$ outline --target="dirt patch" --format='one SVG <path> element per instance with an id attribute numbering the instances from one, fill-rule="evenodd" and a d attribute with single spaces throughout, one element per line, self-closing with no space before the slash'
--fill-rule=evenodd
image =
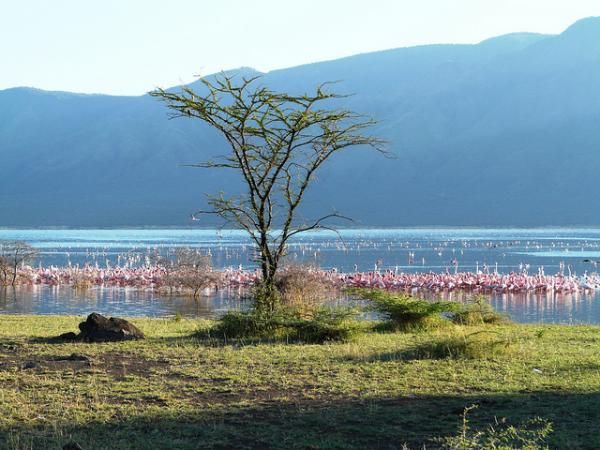
<path id="1" fill-rule="evenodd" d="M 157 371 L 162 371 L 170 367 L 171 362 L 163 358 L 157 359 L 147 359 L 133 354 L 118 352 L 109 352 L 97 354 L 90 356 L 83 353 L 68 353 L 45 355 L 37 355 L 28 347 L 0 346 L 0 371 L 26 370 L 36 372 L 51 372 L 88 370 L 92 368 L 96 371 L 104 373 L 116 379 L 127 375 L 140 376 L 148 376 Z"/>
<path id="2" fill-rule="evenodd" d="M 157 371 L 162 371 L 170 368 L 170 361 L 163 358 L 155 359 L 148 359 L 127 353 L 115 352 L 107 352 L 100 355 L 96 358 L 97 363 L 96 367 L 104 371 L 109 375 L 115 378 L 121 378 L 128 375 L 137 376 L 147 376 L 152 374 Z"/>

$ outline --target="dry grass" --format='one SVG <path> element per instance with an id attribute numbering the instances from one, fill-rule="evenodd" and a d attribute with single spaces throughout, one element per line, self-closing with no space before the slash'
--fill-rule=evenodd
<path id="1" fill-rule="evenodd" d="M 323 275 L 321 271 L 309 266 L 297 265 L 290 265 L 283 268 L 278 274 L 276 280 L 276 286 L 281 296 L 281 300 L 282 306 L 295 309 L 302 316 L 309 317 L 326 302 L 330 299 L 336 296 L 339 287 L 334 283 Z"/>

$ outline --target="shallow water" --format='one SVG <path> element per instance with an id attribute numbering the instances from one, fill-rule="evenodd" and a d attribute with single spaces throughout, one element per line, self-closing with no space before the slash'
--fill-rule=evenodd
<path id="1" fill-rule="evenodd" d="M 341 239 L 331 232 L 308 233 L 290 244 L 289 259 L 298 262 L 317 264 L 324 268 L 336 268 L 341 271 L 384 269 L 416 272 L 473 271 L 477 270 L 506 272 L 526 270 L 533 274 L 543 269 L 546 274 L 595 272 L 600 254 L 600 229 L 363 229 L 341 230 Z M 30 230 L 0 229 L 0 240 L 23 240 L 40 249 L 40 263 L 46 265 L 76 265 L 91 264 L 101 266 L 120 264 L 141 265 L 155 253 L 166 253 L 182 246 L 196 247 L 211 253 L 215 267 L 254 267 L 252 245 L 244 232 L 191 229 L 49 230 L 34 229 Z M 123 288 L 94 288 L 81 291 L 66 287 L 41 287 L 0 290 L 0 312 L 47 314 L 86 314 L 92 311 L 128 316 L 160 316 L 178 314 L 209 317 L 228 309 L 242 307 L 238 293 L 223 291 L 215 296 L 202 298 L 197 302 L 185 297 L 163 296 L 151 291 L 142 291 Z M 491 304 L 520 322 L 600 323 L 600 294 L 558 295 L 531 294 L 499 294 L 490 298 Z M 464 298 L 464 293 L 453 292 L 447 295 L 454 299 Z M 436 298 L 447 294 L 440 293 L 427 295 Z"/>
<path id="2" fill-rule="evenodd" d="M 78 289 L 67 286 L 19 286 L 15 287 L 0 287 L 0 312 L 14 314 L 67 315 L 87 315 L 93 312 L 98 312 L 106 315 L 132 317 L 136 316 L 159 317 L 180 315 L 190 317 L 213 318 L 230 309 L 243 309 L 247 303 L 241 296 L 241 292 L 232 290 L 222 291 L 210 296 L 201 296 L 195 300 L 188 296 L 166 295 L 157 293 L 150 289 L 142 290 L 133 288 L 111 287 L 96 287 L 84 289 Z"/>
<path id="3" fill-rule="evenodd" d="M 165 295 L 149 290 L 115 287 L 95 287 L 87 289 L 77 289 L 67 286 L 19 286 L 14 288 L 10 287 L 0 288 L 0 312 L 14 314 L 37 314 L 86 315 L 92 312 L 98 312 L 109 315 L 132 317 L 138 316 L 159 317 L 180 315 L 190 317 L 214 318 L 228 310 L 240 310 L 249 306 L 241 290 L 224 290 L 209 296 L 204 295 L 195 300 L 187 296 Z M 558 294 L 546 295 L 530 293 L 528 294 L 496 294 L 489 297 L 492 305 L 499 311 L 506 314 L 513 320 L 525 323 L 556 323 L 577 324 L 600 323 L 600 299 L 594 294 Z M 458 301 L 468 300 L 472 294 L 465 292 L 439 292 L 437 293 L 413 293 L 417 296 L 432 299 L 444 299 Z M 343 304 L 350 299 L 342 298 L 337 300 L 337 304 Z"/>

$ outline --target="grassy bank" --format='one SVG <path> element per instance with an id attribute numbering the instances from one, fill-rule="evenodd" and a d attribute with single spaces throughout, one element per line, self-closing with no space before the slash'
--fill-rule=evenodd
<path id="1" fill-rule="evenodd" d="M 474 429 L 504 418 L 515 425 L 537 416 L 552 421 L 554 430 L 547 441 L 550 448 L 600 448 L 597 424 L 600 420 L 600 327 L 579 326 L 505 325 L 490 327 L 456 327 L 429 333 L 363 333 L 351 342 L 317 345 L 229 342 L 193 337 L 198 328 L 210 328 L 209 321 L 133 319 L 149 337 L 144 341 L 113 344 L 49 343 L 45 338 L 76 329 L 80 317 L 0 316 L 0 448 L 59 448 L 73 439 L 85 449 L 172 448 L 192 449 L 203 448 L 401 448 L 405 442 L 411 448 L 437 448 L 431 438 L 456 434 L 464 407 L 474 404 L 480 405 L 469 414 Z M 460 342 L 488 335 L 503 351 L 483 352 L 479 355 L 461 351 Z M 73 353 L 90 359 L 68 360 Z"/>

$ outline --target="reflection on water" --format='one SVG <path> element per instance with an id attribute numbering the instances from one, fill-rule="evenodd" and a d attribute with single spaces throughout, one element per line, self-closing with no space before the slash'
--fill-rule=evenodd
<path id="1" fill-rule="evenodd" d="M 600 293 L 585 292 L 581 293 L 541 293 L 529 292 L 527 293 L 498 293 L 486 296 L 493 307 L 498 311 L 506 314 L 514 321 L 524 323 L 552 323 L 575 324 L 600 324 Z M 445 292 L 419 294 L 417 296 L 432 300 L 440 299 L 463 302 L 467 301 L 473 297 L 473 293 L 462 291 Z"/>
<path id="2" fill-rule="evenodd" d="M 0 287 L 0 313 L 24 314 L 86 315 L 93 312 L 114 316 L 142 316 L 157 317 L 179 315 L 193 317 L 212 318 L 230 309 L 243 309 L 247 303 L 242 299 L 240 291 L 234 290 L 220 291 L 210 297 L 202 296 L 195 300 L 186 296 L 161 295 L 151 290 L 114 287 L 97 287 L 86 289 L 77 289 L 67 286 L 35 286 Z"/>
<path id="3" fill-rule="evenodd" d="M 600 307 L 595 294 L 583 293 L 563 294 L 559 293 L 549 294 L 540 294 L 530 293 L 517 296 L 506 294 L 498 294 L 492 298 L 491 303 L 497 310 L 506 313 L 520 322 L 585 324 L 600 323 Z"/>
<path id="4" fill-rule="evenodd" d="M 66 286 L 20 286 L 16 287 L 0 287 L 0 313 L 19 314 L 41 314 L 86 315 L 92 312 L 98 312 L 106 315 L 132 317 L 138 316 L 159 317 L 179 315 L 190 317 L 213 318 L 228 310 L 238 310 L 247 308 L 249 303 L 244 297 L 244 292 L 236 289 L 222 290 L 213 295 L 201 297 L 196 301 L 189 297 L 164 295 L 151 290 L 114 287 L 98 287 L 87 289 L 76 289 Z M 565 294 L 518 293 L 520 294 L 495 294 L 487 297 L 495 309 L 506 314 L 516 322 L 537 323 L 600 324 L 600 298 L 595 293 Z M 413 295 L 433 300 L 442 299 L 463 302 L 473 297 L 472 293 L 461 291 L 421 293 Z M 335 305 L 350 304 L 351 300 L 343 297 L 331 303 Z"/>

